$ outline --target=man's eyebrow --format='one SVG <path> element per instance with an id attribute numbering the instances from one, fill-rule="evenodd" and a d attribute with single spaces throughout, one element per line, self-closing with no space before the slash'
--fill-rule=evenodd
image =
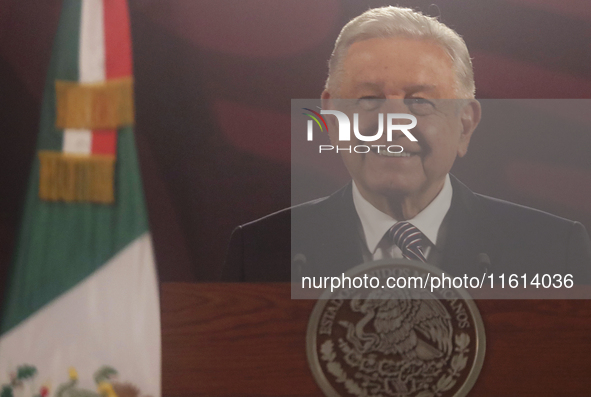
<path id="1" fill-rule="evenodd" d="M 433 84 L 414 84 L 412 85 L 404 86 L 404 92 L 412 94 L 418 92 L 428 92 L 433 91 L 438 87 Z M 358 86 L 362 89 L 382 90 L 384 84 L 373 82 L 364 81 L 366 82 L 360 82 Z"/>
<path id="2" fill-rule="evenodd" d="M 436 87 L 436 85 L 424 84 L 419 84 L 415 85 L 405 86 L 404 89 L 405 91 L 410 93 L 423 92 L 433 91 Z"/>
<path id="3" fill-rule="evenodd" d="M 376 82 L 362 82 L 359 84 L 360 88 L 379 89 L 381 89 L 382 88 L 382 84 L 374 83 Z"/>

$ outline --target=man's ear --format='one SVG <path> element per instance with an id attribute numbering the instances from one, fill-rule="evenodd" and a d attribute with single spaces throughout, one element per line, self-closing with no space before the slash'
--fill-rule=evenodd
<path id="1" fill-rule="evenodd" d="M 333 145 L 338 145 L 338 140 L 337 136 L 336 131 L 338 131 L 338 125 L 336 117 L 331 116 L 329 117 L 325 117 L 326 123 L 327 121 L 329 139 Z M 321 108 L 324 110 L 334 110 L 334 108 L 332 100 L 332 96 L 328 90 L 324 90 L 321 95 Z"/>
<path id="2" fill-rule="evenodd" d="M 476 99 L 469 99 L 462 107 L 460 111 L 461 133 L 459 139 L 458 149 L 457 153 L 459 157 L 463 157 L 467 152 L 470 140 L 474 131 L 478 125 L 481 119 L 481 105 Z"/>
<path id="3" fill-rule="evenodd" d="M 327 109 L 325 110 L 332 109 L 331 98 L 331 94 L 326 89 L 322 92 L 321 97 L 321 105 L 322 109 Z"/>

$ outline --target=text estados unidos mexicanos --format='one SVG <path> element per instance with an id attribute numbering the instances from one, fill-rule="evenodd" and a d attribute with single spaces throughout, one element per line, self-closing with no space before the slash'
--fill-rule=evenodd
<path id="1" fill-rule="evenodd" d="M 488 287 L 493 288 L 542 288 L 572 288 L 574 282 L 572 274 L 563 275 L 559 274 L 535 274 L 530 277 L 526 274 L 520 275 L 513 274 L 509 275 L 502 274 L 495 277 L 494 274 L 484 274 L 480 277 L 469 277 L 465 275 L 461 277 L 452 277 L 444 274 L 438 275 L 414 276 L 388 277 L 383 285 L 379 277 L 366 275 L 353 277 L 345 276 L 343 272 L 341 277 L 302 277 L 302 288 L 326 289 L 330 287 L 330 291 L 341 288 L 372 288 L 405 289 L 409 288 L 429 290 L 433 292 L 441 288 L 457 288 L 472 289 Z"/>

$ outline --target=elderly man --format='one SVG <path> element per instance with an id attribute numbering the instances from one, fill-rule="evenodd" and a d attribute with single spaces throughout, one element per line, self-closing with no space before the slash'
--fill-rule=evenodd
<path id="1" fill-rule="evenodd" d="M 573 274 L 575 282 L 588 282 L 591 266 L 591 245 L 584 227 L 580 224 L 536 210 L 473 193 L 449 173 L 456 158 L 466 155 L 472 134 L 480 120 L 480 105 L 474 98 L 475 89 L 472 68 L 466 45 L 459 35 L 435 19 L 409 9 L 386 7 L 370 10 L 349 22 L 338 37 L 329 65 L 329 75 L 322 97 L 322 109 L 339 109 L 339 99 L 351 100 L 362 109 L 380 108 L 380 112 L 416 114 L 417 126 L 411 130 L 417 141 L 412 141 L 403 134 L 393 134 L 391 143 L 404 147 L 400 155 L 373 149 L 367 153 L 340 152 L 353 181 L 331 196 L 288 209 L 238 227 L 232 235 L 224 276 L 224 280 L 261 281 L 285 281 L 304 275 L 338 276 L 344 271 L 363 262 L 385 258 L 406 258 L 429 262 L 454 275 L 477 275 L 483 272 Z M 338 146 L 337 128 L 328 128 L 332 144 Z"/>

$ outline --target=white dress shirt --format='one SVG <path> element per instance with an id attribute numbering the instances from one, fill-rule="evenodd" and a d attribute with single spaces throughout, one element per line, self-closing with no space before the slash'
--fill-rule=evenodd
<path id="1" fill-rule="evenodd" d="M 387 231 L 399 221 L 377 209 L 362 196 L 354 181 L 352 189 L 354 205 L 361 222 L 361 234 L 365 241 L 366 247 L 364 254 L 365 261 L 387 258 L 403 258 L 401 249 L 384 237 Z M 447 175 L 442 189 L 429 205 L 413 218 L 406 220 L 420 230 L 428 241 L 424 241 L 422 250 L 425 256 L 431 262 L 431 254 L 437 245 L 441 230 L 443 221 L 451 205 L 453 190 L 449 175 Z"/>

